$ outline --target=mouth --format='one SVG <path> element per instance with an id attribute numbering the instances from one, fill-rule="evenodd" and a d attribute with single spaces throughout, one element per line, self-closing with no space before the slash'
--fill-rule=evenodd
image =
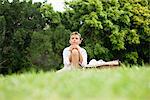
<path id="1" fill-rule="evenodd" d="M 72 44 L 76 44 L 76 42 L 72 42 Z"/>

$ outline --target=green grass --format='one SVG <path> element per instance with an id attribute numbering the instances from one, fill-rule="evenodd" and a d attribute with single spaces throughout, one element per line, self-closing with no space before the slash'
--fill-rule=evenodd
<path id="1" fill-rule="evenodd" d="M 33 73 L 26 73 L 19 75 L 14 74 L 14 75 L 5 76 L 0 76 L 0 100 L 61 100 L 94 100 L 149 100 L 150 98 L 150 67 L 143 67 L 137 68 L 139 67 L 128 68 L 122 67 L 124 68 L 110 69 L 91 69 L 74 71 L 62 73 L 48 72 L 44 73 L 44 72 L 37 73 L 31 72 Z"/>

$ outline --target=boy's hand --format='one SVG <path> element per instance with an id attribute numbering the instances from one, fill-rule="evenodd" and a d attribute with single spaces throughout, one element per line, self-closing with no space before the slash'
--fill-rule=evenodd
<path id="1" fill-rule="evenodd" d="M 80 46 L 78 45 L 76 45 L 76 48 L 79 52 L 80 50 Z"/>
<path id="2" fill-rule="evenodd" d="M 71 52 L 73 49 L 77 49 L 77 46 L 75 45 L 71 45 L 70 48 Z"/>
<path id="3" fill-rule="evenodd" d="M 76 50 L 80 51 L 80 46 L 78 45 L 71 45 L 70 48 L 71 52 L 73 49 L 78 49 Z"/>

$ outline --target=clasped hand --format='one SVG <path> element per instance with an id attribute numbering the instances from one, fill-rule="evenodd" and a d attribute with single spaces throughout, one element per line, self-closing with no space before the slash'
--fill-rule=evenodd
<path id="1" fill-rule="evenodd" d="M 78 45 L 71 45 L 70 47 L 70 51 L 74 50 L 72 49 L 78 49 L 76 50 L 80 51 L 80 46 Z"/>

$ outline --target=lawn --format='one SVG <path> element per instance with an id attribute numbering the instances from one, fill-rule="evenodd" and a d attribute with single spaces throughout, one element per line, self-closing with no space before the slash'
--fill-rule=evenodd
<path id="1" fill-rule="evenodd" d="M 149 100 L 150 98 L 150 67 L 138 67 L 134 66 L 131 68 L 123 67 L 112 69 L 94 69 L 80 70 L 62 73 L 48 72 L 41 72 L 37 73 L 33 72 L 16 75 L 18 74 L 16 74 L 5 76 L 0 75 L 0 100 Z"/>

